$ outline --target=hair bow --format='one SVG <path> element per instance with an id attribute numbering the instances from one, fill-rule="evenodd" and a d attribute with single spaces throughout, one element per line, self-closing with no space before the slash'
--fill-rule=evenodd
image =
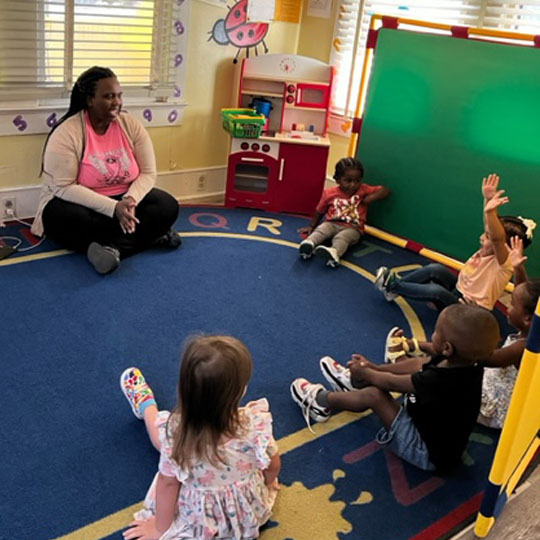
<path id="1" fill-rule="evenodd" d="M 531 240 L 533 236 L 533 232 L 537 225 L 535 221 L 531 219 L 525 218 L 521 217 L 523 216 L 518 216 L 518 217 L 526 227 L 526 237 Z"/>

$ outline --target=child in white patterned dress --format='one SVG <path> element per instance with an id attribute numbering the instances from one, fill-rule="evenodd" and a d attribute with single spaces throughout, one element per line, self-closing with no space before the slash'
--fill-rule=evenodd
<path id="1" fill-rule="evenodd" d="M 159 470 L 146 496 L 143 510 L 135 514 L 135 519 L 123 534 L 125 539 L 164 540 L 191 539 L 251 539 L 259 537 L 259 529 L 270 517 L 278 488 L 277 478 L 281 465 L 278 449 L 272 433 L 272 419 L 266 399 L 259 399 L 239 408 L 239 403 L 245 393 L 252 371 L 252 359 L 246 345 L 231 336 L 198 336 L 188 341 L 182 357 L 178 388 L 178 402 L 172 412 L 158 410 L 152 391 L 138 368 L 128 368 L 121 376 L 121 387 L 137 417 L 144 420 L 151 441 L 160 452 Z"/>

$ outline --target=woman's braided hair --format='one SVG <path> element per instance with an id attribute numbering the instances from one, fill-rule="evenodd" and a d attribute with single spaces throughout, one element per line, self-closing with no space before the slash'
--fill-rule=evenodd
<path id="1" fill-rule="evenodd" d="M 99 80 L 112 77 L 116 78 L 115 73 L 110 69 L 105 67 L 93 66 L 85 71 L 79 76 L 72 89 L 70 96 L 70 101 L 68 110 L 55 124 L 49 133 L 45 141 L 42 154 L 42 163 L 40 177 L 43 172 L 43 159 L 48 141 L 54 130 L 66 120 L 77 113 L 82 110 L 87 110 L 88 106 L 88 98 L 94 97 L 96 86 Z"/>

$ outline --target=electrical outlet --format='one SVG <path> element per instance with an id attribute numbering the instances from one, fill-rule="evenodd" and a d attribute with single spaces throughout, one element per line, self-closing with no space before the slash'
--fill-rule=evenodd
<path id="1" fill-rule="evenodd" d="M 205 180 L 206 180 L 204 175 L 202 175 L 198 177 L 197 191 L 204 191 L 205 189 Z"/>
<path id="2" fill-rule="evenodd" d="M 2 215 L 1 213 L 2 218 L 6 219 L 7 218 L 11 218 L 15 217 L 16 213 L 16 197 L 4 197 L 1 201 L 1 209 Z"/>

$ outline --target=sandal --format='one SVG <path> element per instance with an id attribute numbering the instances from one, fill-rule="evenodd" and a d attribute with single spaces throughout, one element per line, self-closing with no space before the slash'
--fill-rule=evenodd
<path id="1" fill-rule="evenodd" d="M 400 328 L 396 326 L 391 329 L 387 335 L 385 345 L 384 363 L 395 363 L 397 359 L 402 356 L 406 355 L 405 347 L 406 345 L 406 338 L 403 336 L 398 336 L 394 335 L 396 331 Z M 390 351 L 390 348 L 396 347 L 401 346 L 403 350 Z"/>
<path id="2" fill-rule="evenodd" d="M 420 349 L 417 338 L 407 338 L 404 336 L 397 336 L 393 334 L 400 329 L 397 327 L 393 327 L 389 332 L 386 339 L 384 362 L 387 363 L 395 363 L 397 359 L 403 356 L 411 356 L 413 357 L 424 356 L 424 352 Z M 397 350 L 391 351 L 390 348 L 398 347 L 401 346 L 401 350 Z M 408 343 L 409 339 L 412 341 L 413 347 L 411 348 Z"/>

